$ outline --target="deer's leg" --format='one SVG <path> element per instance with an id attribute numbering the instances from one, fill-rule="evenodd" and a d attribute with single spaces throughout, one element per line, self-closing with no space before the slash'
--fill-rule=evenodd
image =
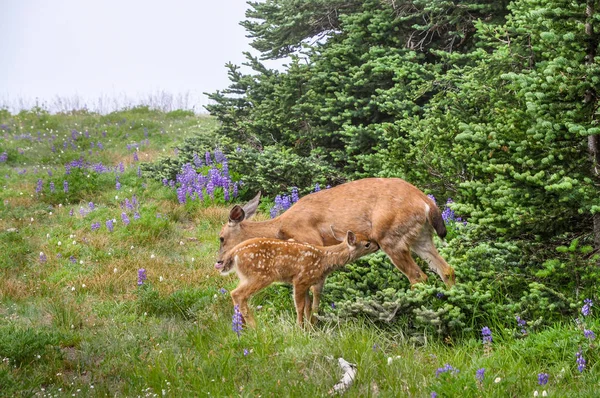
<path id="1" fill-rule="evenodd" d="M 414 261 L 411 255 L 410 248 L 404 242 L 390 239 L 385 239 L 379 242 L 381 248 L 390 258 L 395 267 L 407 277 L 412 285 L 425 282 L 427 280 L 427 276 Z"/>
<path id="2" fill-rule="evenodd" d="M 421 258 L 428 263 L 429 267 L 439 275 L 444 283 L 449 288 L 453 286 L 455 282 L 455 274 L 454 270 L 439 254 L 433 242 L 431 235 L 425 234 L 425 230 L 419 239 L 412 246 L 413 251 Z"/>
<path id="3" fill-rule="evenodd" d="M 248 301 L 252 295 L 267 286 L 270 285 L 271 281 L 263 280 L 251 281 L 247 280 L 241 283 L 231 292 L 231 296 L 235 305 L 238 305 L 244 324 L 247 323 L 251 327 L 256 327 L 256 323 L 252 313 L 248 305 Z"/>

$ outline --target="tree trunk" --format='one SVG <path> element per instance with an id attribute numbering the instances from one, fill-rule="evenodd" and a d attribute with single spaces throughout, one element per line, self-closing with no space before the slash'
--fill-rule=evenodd
<path id="1" fill-rule="evenodd" d="M 587 44 L 586 65 L 591 65 L 594 61 L 598 44 L 598 37 L 594 31 L 593 21 L 594 13 L 594 8 L 596 0 L 587 0 L 585 14 L 586 14 L 585 31 L 587 38 L 588 46 Z M 596 177 L 596 181 L 600 180 L 600 137 L 597 135 L 590 135 L 588 138 L 588 149 L 592 166 L 592 174 Z M 590 123 L 595 124 L 595 114 L 597 99 L 597 93 L 592 86 L 585 93 L 584 101 L 586 108 L 590 109 Z M 596 251 L 600 251 L 600 213 L 595 213 L 593 219 L 594 247 Z"/>

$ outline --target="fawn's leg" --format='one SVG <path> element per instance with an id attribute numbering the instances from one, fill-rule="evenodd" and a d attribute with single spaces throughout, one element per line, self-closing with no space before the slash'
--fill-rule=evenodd
<path id="1" fill-rule="evenodd" d="M 245 281 L 240 283 L 231 293 L 234 304 L 239 306 L 239 309 L 242 315 L 243 321 L 245 323 L 247 322 L 250 327 L 256 327 L 256 323 L 252 313 L 249 308 L 248 301 L 252 295 L 272 283 L 268 280 L 252 280 L 246 279 Z"/>
<path id="2" fill-rule="evenodd" d="M 294 293 L 293 291 L 295 304 L 297 315 L 297 323 L 301 328 L 303 324 L 303 318 L 307 301 L 308 289 L 310 288 L 300 283 L 294 283 L 293 287 Z"/>
<path id="3" fill-rule="evenodd" d="M 313 294 L 313 298 L 311 311 L 309 317 L 307 314 L 307 319 L 313 324 L 315 324 L 317 320 L 313 313 L 318 313 L 319 309 L 321 295 L 326 278 L 325 276 L 321 281 L 311 287 L 312 292 Z"/>

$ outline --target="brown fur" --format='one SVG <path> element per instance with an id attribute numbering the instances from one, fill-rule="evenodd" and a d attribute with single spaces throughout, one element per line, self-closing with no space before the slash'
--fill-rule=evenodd
<path id="1" fill-rule="evenodd" d="M 255 222 L 248 220 L 255 212 L 260 198 L 260 194 L 243 207 L 236 206 L 231 210 L 229 222 L 220 231 L 221 246 L 219 251 L 218 262 L 234 246 L 248 239 L 259 237 L 291 239 L 316 245 L 329 246 L 337 243 L 331 228 L 343 231 L 353 231 L 375 241 L 390 258 L 395 266 L 414 284 L 426 281 L 427 277 L 411 257 L 411 250 L 428 263 L 431 269 L 437 273 L 449 288 L 455 283 L 454 271 L 438 253 L 432 238 L 434 229 L 442 238 L 446 231 L 440 212 L 435 203 L 421 191 L 406 181 L 396 178 L 368 178 L 350 182 L 305 196 L 280 216 L 268 221 Z M 313 289 L 313 307 L 318 309 L 320 285 Z"/>
<path id="2" fill-rule="evenodd" d="M 255 326 L 255 320 L 248 306 L 248 301 L 253 294 L 275 282 L 283 282 L 292 283 L 294 290 L 294 298 L 297 315 L 297 322 L 301 327 L 305 320 L 313 322 L 312 307 L 308 292 L 311 286 L 322 286 L 324 281 L 328 274 L 357 258 L 379 250 L 377 244 L 360 235 L 356 236 L 349 231 L 344 241 L 338 245 L 323 247 L 292 241 L 287 241 L 265 238 L 256 238 L 245 241 L 235 247 L 224 256 L 222 263 L 217 263 L 215 267 L 225 274 L 235 271 L 240 279 L 238 287 L 231 292 L 234 305 L 238 305 L 243 318 L 250 326 Z"/>

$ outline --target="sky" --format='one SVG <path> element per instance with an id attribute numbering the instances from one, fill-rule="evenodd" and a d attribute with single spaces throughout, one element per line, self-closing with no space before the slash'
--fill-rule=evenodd
<path id="1" fill-rule="evenodd" d="M 83 100 L 91 108 L 99 98 L 116 100 L 150 98 L 164 91 L 176 97 L 187 94 L 198 109 L 208 101 L 201 93 L 226 88 L 229 83 L 225 63 L 229 61 L 239 65 L 244 61 L 243 51 L 252 51 L 245 30 L 239 24 L 245 17 L 246 4 L 244 0 L 24 0 L 0 0 L 0 13 L 3 21 L 0 25 L 0 105 L 32 104 L 37 98 L 40 103 L 53 104 L 57 98 Z"/>

